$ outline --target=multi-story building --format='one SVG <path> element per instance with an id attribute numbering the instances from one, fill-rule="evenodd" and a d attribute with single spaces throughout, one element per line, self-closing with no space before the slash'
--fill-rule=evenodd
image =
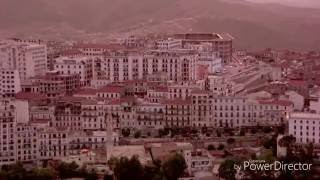
<path id="1" fill-rule="evenodd" d="M 191 126 L 192 124 L 191 115 L 191 111 L 192 103 L 189 99 L 185 100 L 181 99 L 175 99 L 171 100 L 166 100 L 163 102 L 162 102 L 165 107 L 165 119 L 166 127 L 178 127 Z"/>
<path id="2" fill-rule="evenodd" d="M 237 97 L 217 96 L 212 94 L 207 91 L 196 90 L 192 92 L 192 106 L 191 110 L 192 118 L 192 122 L 193 126 L 221 127 L 240 127 L 244 126 L 267 125 L 278 125 L 286 123 L 289 113 L 293 111 L 293 104 L 291 101 L 283 100 L 267 99 L 261 100 L 251 99 L 243 97 Z"/>
<path id="3" fill-rule="evenodd" d="M 135 114 L 135 116 L 137 120 L 137 127 L 140 129 L 147 129 L 149 128 L 153 129 L 157 129 L 164 128 L 165 126 L 165 121 L 164 116 L 165 108 L 164 104 L 158 103 L 152 103 L 144 102 L 140 102 L 136 109 Z"/>
<path id="4" fill-rule="evenodd" d="M 54 70 L 58 72 L 61 75 L 74 75 L 76 74 L 80 76 L 80 85 L 83 86 L 89 85 L 91 80 L 93 77 L 93 61 L 91 58 L 85 57 L 77 58 L 59 57 L 61 58 L 56 59 L 56 61 L 54 64 Z"/>
<path id="5" fill-rule="evenodd" d="M 3 97 L 14 97 L 17 93 L 21 91 L 21 84 L 20 80 L 19 73 L 17 70 L 3 69 L 0 68 L 0 78 L 1 76 L 0 85 L 0 96 Z"/>
<path id="6" fill-rule="evenodd" d="M 221 58 L 219 58 L 217 53 L 213 52 L 201 52 L 200 54 L 199 52 L 198 58 L 196 62 L 196 67 L 195 78 L 196 80 L 200 80 L 204 79 L 208 77 L 208 75 L 217 73 L 222 71 L 222 62 Z"/>
<path id="7" fill-rule="evenodd" d="M 15 108 L 10 102 L 3 100 L 1 100 L 0 105 L 0 165 L 15 163 L 17 159 L 16 158 L 16 133 L 15 133 L 17 122 L 16 123 L 15 111 L 16 113 Z"/>
<path id="8" fill-rule="evenodd" d="M 101 75 L 106 78 L 116 82 L 123 81 L 142 79 L 147 79 L 149 75 L 160 73 L 164 73 L 168 80 L 179 81 L 186 81 L 194 79 L 194 71 L 196 58 L 196 54 L 191 51 L 183 51 L 155 50 L 144 52 L 128 52 L 130 51 L 122 52 L 115 52 L 107 53 L 104 58 L 101 62 Z"/>
<path id="9" fill-rule="evenodd" d="M 34 76 L 39 75 L 44 75 L 47 70 L 47 51 L 45 45 L 35 44 L 23 43 L 8 41 L 0 43 L 0 66 L 3 68 L 13 70 L 18 70 L 20 78 L 22 81 Z"/>
<path id="10" fill-rule="evenodd" d="M 205 81 L 205 89 L 209 90 L 215 94 L 223 96 L 232 96 L 236 94 L 236 86 L 234 82 L 226 80 L 223 76 L 219 75 L 208 75 Z"/>
<path id="11" fill-rule="evenodd" d="M 82 150 L 89 149 L 94 151 L 97 150 L 103 150 L 106 148 L 107 138 L 108 133 L 105 131 L 98 130 L 100 131 L 75 132 L 70 133 L 70 154 L 78 154 Z M 118 133 L 114 132 L 115 133 L 110 133 L 112 134 L 112 138 L 111 139 L 114 145 L 116 145 L 119 141 L 119 137 Z"/>
<path id="12" fill-rule="evenodd" d="M 38 131 L 39 135 L 39 140 L 38 138 L 39 144 L 39 149 L 40 160 L 55 159 L 61 159 L 68 156 L 70 152 L 69 150 L 70 148 L 70 144 L 69 133 L 67 129 L 65 128 L 44 128 L 46 129 L 41 129 Z"/>
<path id="13" fill-rule="evenodd" d="M 195 84 L 189 83 L 181 83 L 179 84 L 172 84 L 168 86 L 168 94 L 167 98 L 170 99 L 181 99 L 186 100 L 189 96 L 190 98 L 191 94 L 192 90 L 196 90 L 200 88 Z"/>
<path id="14" fill-rule="evenodd" d="M 81 102 L 77 101 L 61 100 L 63 101 L 57 102 L 55 109 L 55 118 L 53 122 L 53 126 L 57 128 L 67 128 L 72 131 L 76 131 L 79 130 L 79 131 L 83 130 L 83 123 L 81 120 Z"/>
<path id="15" fill-rule="evenodd" d="M 55 106 L 53 105 L 43 105 L 39 104 L 41 105 L 33 105 L 29 107 L 30 119 L 30 121 L 38 120 L 45 121 L 54 122 L 55 116 Z"/>
<path id="16" fill-rule="evenodd" d="M 168 87 L 164 86 L 157 86 L 155 87 L 147 90 L 147 97 L 150 103 L 158 103 L 163 99 L 167 97 L 168 97 Z"/>
<path id="17" fill-rule="evenodd" d="M 193 151 L 191 150 L 184 150 L 183 155 L 186 161 L 187 167 L 188 172 L 191 174 L 195 172 L 204 171 L 210 172 L 212 170 L 213 166 L 214 157 L 207 152 L 208 151 L 200 150 Z"/>
<path id="18" fill-rule="evenodd" d="M 73 47 L 74 50 L 79 50 L 83 55 L 93 57 L 102 57 L 104 53 L 105 53 L 111 50 L 115 50 L 122 49 L 123 47 L 123 46 L 115 44 L 99 44 L 85 43 L 83 44 L 75 44 Z"/>
<path id="19" fill-rule="evenodd" d="M 180 40 L 175 39 L 171 38 L 167 38 L 169 39 L 161 40 L 156 42 L 156 45 L 158 49 L 164 49 L 166 50 L 171 49 L 181 49 L 182 47 L 182 41 Z"/>
<path id="20" fill-rule="evenodd" d="M 79 88 L 81 83 L 80 80 L 80 75 L 78 74 L 63 75 L 58 73 L 57 71 L 51 71 L 44 74 L 46 75 L 40 76 L 36 76 L 32 78 L 31 79 L 32 88 L 28 87 L 30 84 L 26 85 L 28 86 L 23 85 L 23 88 L 25 92 L 32 92 L 32 89 L 36 89 L 38 93 L 44 94 L 49 98 L 55 98 L 60 97 L 66 95 L 71 95 Z"/>
<path id="21" fill-rule="evenodd" d="M 39 156 L 39 145 L 37 127 L 31 124 L 18 123 L 16 129 L 16 139 L 15 143 L 16 147 L 16 160 L 19 162 L 27 163 L 28 162 L 35 162 L 38 160 Z"/>
<path id="22" fill-rule="evenodd" d="M 100 102 L 93 100 L 87 100 L 81 102 L 81 121 L 83 126 L 83 130 L 86 131 L 90 131 L 106 129 L 106 117 L 104 112 L 103 109 L 104 102 Z"/>
<path id="23" fill-rule="evenodd" d="M 293 135 L 296 139 L 296 143 L 301 144 L 307 144 L 312 143 L 317 146 L 320 144 L 320 116 L 319 114 L 305 113 L 298 112 L 296 113 L 291 113 L 289 117 L 289 135 Z"/>
<path id="24" fill-rule="evenodd" d="M 212 50 L 219 53 L 219 55 L 222 59 L 222 63 L 227 63 L 231 61 L 232 57 L 233 45 L 233 39 L 234 39 L 231 35 L 226 33 L 218 34 L 212 33 L 214 34 L 199 34 L 193 33 L 195 34 L 190 33 L 192 34 L 177 34 L 173 37 L 182 41 L 182 46 L 186 48 L 191 47 L 194 45 L 205 43 L 210 43 L 212 46 Z"/>

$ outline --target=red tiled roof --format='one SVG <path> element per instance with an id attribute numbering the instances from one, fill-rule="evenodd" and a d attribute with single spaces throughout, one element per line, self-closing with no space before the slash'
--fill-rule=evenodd
<path id="1" fill-rule="evenodd" d="M 134 97 L 123 97 L 119 99 L 112 99 L 108 104 L 114 105 L 118 105 L 124 103 L 126 103 L 127 101 L 127 103 L 136 101 L 136 98 Z"/>
<path id="2" fill-rule="evenodd" d="M 258 100 L 258 101 L 260 104 L 271 105 L 287 106 L 292 106 L 293 104 L 293 102 L 292 101 L 284 100 Z"/>
<path id="3" fill-rule="evenodd" d="M 211 91 L 201 90 L 198 89 L 194 90 L 190 93 L 195 94 L 209 94 L 210 92 Z"/>
<path id="4" fill-rule="evenodd" d="M 93 44 L 87 43 L 89 44 L 77 44 L 73 46 L 76 48 L 88 48 L 103 49 L 120 49 L 124 48 L 124 47 L 118 44 Z"/>
<path id="5" fill-rule="evenodd" d="M 58 99 L 62 102 L 78 102 L 85 101 L 88 99 L 86 97 L 82 97 L 68 96 L 64 96 L 62 97 L 60 98 L 62 99 Z"/>
<path id="6" fill-rule="evenodd" d="M 123 102 L 119 99 L 115 99 L 113 100 L 112 100 L 107 104 L 112 105 L 119 105 Z"/>
<path id="7" fill-rule="evenodd" d="M 51 121 L 48 119 L 32 119 L 31 118 L 30 123 L 48 123 Z"/>
<path id="8" fill-rule="evenodd" d="M 154 88 L 154 91 L 159 92 L 168 92 L 168 87 L 164 86 L 158 86 Z"/>
<path id="9" fill-rule="evenodd" d="M 42 94 L 38 93 L 26 92 L 18 92 L 16 95 L 16 99 L 32 100 L 41 100 L 46 99 L 46 96 Z"/>
<path id="10" fill-rule="evenodd" d="M 191 101 L 190 100 L 176 99 L 171 99 L 173 100 L 169 99 L 171 100 L 165 100 L 161 103 L 168 105 L 191 105 Z"/>
<path id="11" fill-rule="evenodd" d="M 220 157 L 224 156 L 224 152 L 220 151 L 210 151 L 210 154 L 215 157 Z"/>
<path id="12" fill-rule="evenodd" d="M 77 95 L 96 95 L 97 92 L 99 92 L 95 89 L 91 89 L 87 88 L 88 89 L 81 89 L 74 94 Z"/>
<path id="13" fill-rule="evenodd" d="M 107 93 L 122 93 L 124 91 L 124 87 L 115 85 L 108 85 L 106 86 L 105 86 L 99 89 L 98 92 Z"/>
<path id="14" fill-rule="evenodd" d="M 69 49 L 71 50 L 66 50 L 61 52 L 61 54 L 65 56 L 76 55 L 80 54 L 80 55 L 83 53 L 79 50 L 75 49 Z"/>
<path id="15" fill-rule="evenodd" d="M 128 85 L 133 85 L 137 84 L 139 84 L 137 85 L 142 84 L 146 82 L 143 80 L 128 80 L 130 81 L 126 81 L 121 84 Z"/>
<path id="16" fill-rule="evenodd" d="M 308 84 L 303 80 L 289 80 L 288 83 L 289 85 L 298 86 L 305 86 Z"/>

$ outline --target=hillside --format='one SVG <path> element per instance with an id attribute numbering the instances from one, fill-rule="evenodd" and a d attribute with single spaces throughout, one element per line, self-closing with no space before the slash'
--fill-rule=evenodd
<path id="1" fill-rule="evenodd" d="M 320 50 L 320 36 L 317 35 L 320 30 L 320 9 L 292 7 L 276 4 L 260 4 L 252 3 L 240 0 L 236 1 L 224 0 L 118 0 L 32 0 L 25 1 L 17 0 L 0 0 L 0 33 L 20 36 L 33 35 L 40 35 L 47 38 L 64 37 L 83 37 L 88 33 L 98 33 L 102 34 L 131 32 L 134 33 L 141 33 L 192 32 L 230 32 L 237 40 L 236 46 L 240 48 L 250 48 L 252 49 L 270 47 L 280 48 L 311 49 Z"/>

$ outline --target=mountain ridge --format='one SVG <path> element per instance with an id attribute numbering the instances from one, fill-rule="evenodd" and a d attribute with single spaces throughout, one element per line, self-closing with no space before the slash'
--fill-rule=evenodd
<path id="1" fill-rule="evenodd" d="M 131 33 L 155 33 L 196 32 L 230 32 L 236 39 L 236 47 L 241 48 L 265 48 L 267 47 L 316 50 L 320 50 L 320 37 L 316 37 L 320 29 L 320 9 L 293 7 L 271 4 L 264 4 L 252 3 L 241 0 L 234 2 L 223 0 L 136 0 L 119 0 L 115 1 L 111 0 L 57 0 L 53 1 L 47 0 L 28 0 L 28 2 L 17 0 L 2 0 L 0 3 L 0 24 L 2 24 L 0 31 L 10 32 L 14 36 L 41 35 L 41 37 L 52 37 L 59 36 L 63 37 L 82 36 L 87 33 L 104 33 L 102 34 L 130 32 Z"/>

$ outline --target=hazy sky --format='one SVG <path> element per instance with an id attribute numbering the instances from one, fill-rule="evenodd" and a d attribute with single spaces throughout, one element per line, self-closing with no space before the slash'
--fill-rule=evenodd
<path id="1" fill-rule="evenodd" d="M 298 6 L 311 7 L 315 7 L 319 8 L 320 6 L 320 0 L 247 0 L 247 1 L 263 3 L 278 3 L 294 6 Z"/>

